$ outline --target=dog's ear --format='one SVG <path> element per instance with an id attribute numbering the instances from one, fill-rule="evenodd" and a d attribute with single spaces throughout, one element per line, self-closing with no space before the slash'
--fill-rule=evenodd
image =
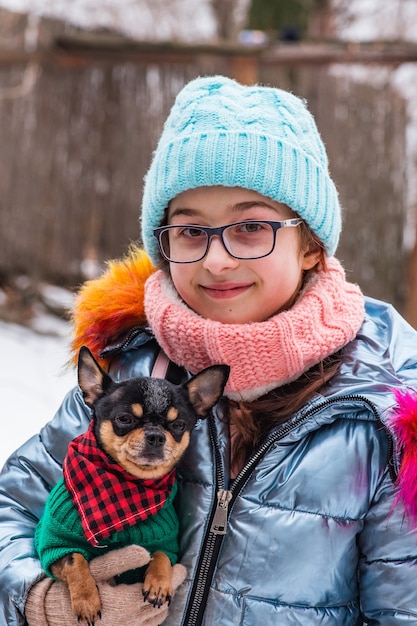
<path id="1" fill-rule="evenodd" d="M 104 394 L 109 385 L 112 381 L 111 377 L 103 370 L 94 358 L 91 352 L 86 346 L 82 346 L 79 352 L 78 361 L 78 383 L 83 395 L 84 400 L 90 408 L 98 398 Z"/>
<path id="2" fill-rule="evenodd" d="M 230 367 L 227 365 L 214 365 L 202 370 L 183 385 L 188 391 L 190 401 L 199 417 L 206 417 L 209 411 L 216 403 L 222 395 L 230 372 Z"/>

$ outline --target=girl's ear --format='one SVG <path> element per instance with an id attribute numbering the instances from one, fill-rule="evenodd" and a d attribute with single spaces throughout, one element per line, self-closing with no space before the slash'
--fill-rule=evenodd
<path id="1" fill-rule="evenodd" d="M 306 250 L 308 251 L 302 252 L 303 256 L 302 263 L 302 270 L 309 270 L 316 266 L 320 262 L 322 253 L 320 250 L 312 251 Z"/>

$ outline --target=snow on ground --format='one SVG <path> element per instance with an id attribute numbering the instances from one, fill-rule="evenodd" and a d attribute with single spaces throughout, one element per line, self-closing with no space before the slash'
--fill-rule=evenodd
<path id="1" fill-rule="evenodd" d="M 0 469 L 11 452 L 33 435 L 37 433 L 42 426 L 53 417 L 55 411 L 59 406 L 66 392 L 73 387 L 76 381 L 75 369 L 66 367 L 69 354 L 68 330 L 66 324 L 55 321 L 54 334 L 59 328 L 59 334 L 45 335 L 21 326 L 0 321 L 0 348 L 1 352 L 0 369 L 0 417 L 1 421 L 0 454 Z M 48 318 L 43 318 L 44 328 L 48 322 Z M 43 325 L 39 319 L 39 326 Z"/>

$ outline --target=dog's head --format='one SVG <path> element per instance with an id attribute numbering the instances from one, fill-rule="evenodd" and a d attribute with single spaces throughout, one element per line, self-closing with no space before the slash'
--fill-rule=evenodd
<path id="1" fill-rule="evenodd" d="M 176 464 L 188 446 L 190 439 L 190 433 L 198 418 L 204 418 L 221 396 L 228 378 L 230 368 L 226 365 L 217 365 L 206 368 L 182 385 L 175 385 L 166 380 L 147 377 L 139 377 L 117 383 L 100 367 L 87 347 L 83 346 L 80 351 L 78 361 L 78 381 L 86 404 L 93 409 L 97 442 L 108 455 L 127 471 L 138 478 L 157 478 L 169 472 Z"/>

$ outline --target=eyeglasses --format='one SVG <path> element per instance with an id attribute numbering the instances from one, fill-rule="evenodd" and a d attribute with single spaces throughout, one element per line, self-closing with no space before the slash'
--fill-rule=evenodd
<path id="1" fill-rule="evenodd" d="M 277 231 L 282 228 L 295 227 L 302 223 L 302 219 L 294 218 L 281 221 L 255 220 L 242 221 L 218 227 L 208 227 L 196 225 L 172 225 L 164 226 L 154 229 L 153 234 L 157 239 L 162 256 L 168 261 L 174 263 L 191 263 L 199 261 L 205 257 L 208 251 L 212 237 L 218 236 L 227 252 L 234 258 L 242 260 L 252 260 L 261 258 L 270 255 L 275 247 Z"/>

